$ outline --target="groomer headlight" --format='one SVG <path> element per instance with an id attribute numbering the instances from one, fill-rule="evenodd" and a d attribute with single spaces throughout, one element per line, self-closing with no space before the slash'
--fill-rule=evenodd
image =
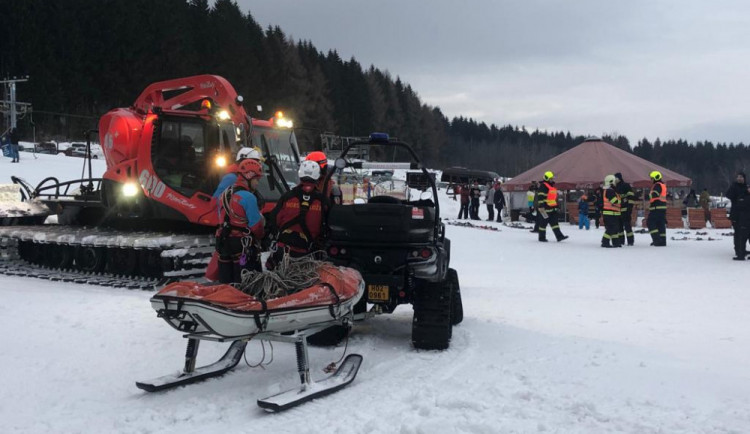
<path id="1" fill-rule="evenodd" d="M 226 167 L 227 163 L 227 160 L 225 156 L 224 155 L 220 155 L 215 158 L 215 162 L 216 166 L 221 168 Z"/>
<path id="2" fill-rule="evenodd" d="M 219 120 L 228 120 L 230 119 L 230 115 L 228 111 L 226 110 L 222 110 L 218 112 L 217 116 Z"/>
<path id="3" fill-rule="evenodd" d="M 138 185 L 134 182 L 128 182 L 124 184 L 122 188 L 122 192 L 123 196 L 128 197 L 133 197 L 137 195 L 139 191 L 139 189 Z"/>

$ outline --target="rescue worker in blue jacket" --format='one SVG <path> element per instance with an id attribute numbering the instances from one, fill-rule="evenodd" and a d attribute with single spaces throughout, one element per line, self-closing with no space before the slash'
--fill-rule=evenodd
<path id="1" fill-rule="evenodd" d="M 224 191 L 229 187 L 235 184 L 237 177 L 237 171 L 240 163 L 247 159 L 252 159 L 261 162 L 261 154 L 256 148 L 244 147 L 237 152 L 236 158 L 236 162 L 231 165 L 227 168 L 227 173 L 222 178 L 213 195 L 214 198 L 219 198 Z M 262 211 L 265 204 L 265 200 L 259 191 L 255 190 L 253 193 L 256 197 L 259 209 Z"/>
<path id="2" fill-rule="evenodd" d="M 605 228 L 605 232 L 601 242 L 601 246 L 606 248 L 613 247 L 622 247 L 623 243 L 622 233 L 621 212 L 621 200 L 620 196 L 616 191 L 614 186 L 616 178 L 612 175 L 607 175 L 604 180 L 604 190 L 602 195 L 603 207 L 602 211 Z"/>
<path id="3" fill-rule="evenodd" d="M 652 239 L 651 246 L 666 246 L 666 220 L 667 198 L 667 188 L 662 179 L 662 174 L 658 171 L 651 171 L 650 176 L 653 183 L 649 196 L 649 214 L 647 220 L 647 226 Z"/>
<path id="4" fill-rule="evenodd" d="M 236 182 L 222 193 L 219 202 L 218 209 L 220 224 L 216 232 L 216 250 L 219 256 L 219 279 L 221 283 L 240 282 L 242 269 L 262 271 L 260 256 L 260 242 L 264 236 L 264 219 L 259 209 L 256 197 L 253 193 L 257 188 L 260 179 L 263 175 L 262 165 L 254 159 L 246 159 L 239 164 Z"/>
<path id="5" fill-rule="evenodd" d="M 565 240 L 568 236 L 563 235 L 559 227 L 558 216 L 558 201 L 557 203 L 558 192 L 554 184 L 554 174 L 550 171 L 546 171 L 543 176 L 543 180 L 538 189 L 537 195 L 539 230 L 538 240 L 541 242 L 547 242 L 546 235 L 546 231 L 548 224 L 554 233 L 558 242 Z"/>
<path id="6" fill-rule="evenodd" d="M 630 184 L 624 181 L 622 174 L 618 172 L 614 174 L 615 180 L 615 190 L 621 198 L 621 218 L 624 237 L 627 239 L 627 246 L 634 246 L 634 234 L 632 226 L 632 214 L 635 201 L 635 195 Z"/>

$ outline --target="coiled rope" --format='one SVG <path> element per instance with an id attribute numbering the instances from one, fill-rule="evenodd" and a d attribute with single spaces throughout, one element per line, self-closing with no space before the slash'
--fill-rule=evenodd
<path id="1" fill-rule="evenodd" d="M 320 281 L 319 269 L 325 262 L 326 254 L 322 251 L 317 251 L 302 257 L 293 258 L 289 255 L 284 255 L 283 258 L 273 271 L 266 271 L 260 272 L 253 270 L 242 270 L 241 279 L 238 289 L 257 298 L 265 300 L 289 295 L 311 286 Z"/>

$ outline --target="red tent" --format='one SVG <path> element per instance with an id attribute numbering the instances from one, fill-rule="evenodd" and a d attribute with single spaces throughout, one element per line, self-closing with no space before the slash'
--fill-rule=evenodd
<path id="1" fill-rule="evenodd" d="M 502 185 L 503 191 L 524 191 L 528 189 L 532 181 L 541 181 L 545 171 L 552 171 L 555 175 L 556 187 L 561 190 L 594 189 L 602 184 L 605 176 L 619 172 L 623 175 L 624 180 L 629 183 L 635 188 L 648 188 L 653 184 L 649 176 L 652 170 L 660 171 L 668 187 L 683 187 L 690 186 L 692 182 L 689 178 L 650 162 L 635 155 L 615 147 L 597 138 L 589 138 L 579 145 L 555 157 L 520 174 Z"/>

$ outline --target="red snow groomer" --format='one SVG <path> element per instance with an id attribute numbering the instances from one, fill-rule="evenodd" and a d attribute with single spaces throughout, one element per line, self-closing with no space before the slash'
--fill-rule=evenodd
<path id="1" fill-rule="evenodd" d="M 242 106 L 243 99 L 226 79 L 213 75 L 201 75 L 153 83 L 146 88 L 131 107 L 113 109 L 100 118 L 98 131 L 107 166 L 102 178 L 92 178 L 88 151 L 89 178 L 62 182 L 54 177 L 46 178 L 35 188 L 23 186 L 32 201 L 44 203 L 52 214 L 58 214 L 58 225 L 0 227 L 0 246 L 18 252 L 2 255 L 10 260 L 0 261 L 0 270 L 55 279 L 85 280 L 92 283 L 139 287 L 152 286 L 154 282 L 130 281 L 121 276 L 147 277 L 153 279 L 199 274 L 213 248 L 212 230 L 218 223 L 215 199 L 211 196 L 241 147 L 257 147 L 264 158 L 266 174 L 259 188 L 268 208 L 297 181 L 298 148 L 291 121 L 277 116 L 268 121 L 251 119 Z M 80 276 L 80 271 L 112 274 L 106 278 Z M 29 263 L 52 270 L 27 269 Z"/>

